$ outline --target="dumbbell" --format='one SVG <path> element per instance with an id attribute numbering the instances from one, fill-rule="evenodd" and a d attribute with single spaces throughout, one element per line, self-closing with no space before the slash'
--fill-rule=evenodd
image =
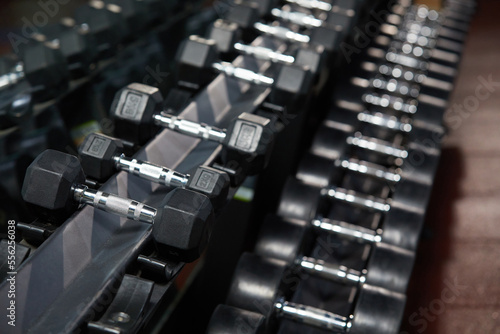
<path id="1" fill-rule="evenodd" d="M 267 14 L 269 6 L 257 2 L 261 1 L 255 1 L 254 3 L 242 2 L 238 3 L 230 9 L 224 19 L 227 22 L 234 23 L 243 29 L 243 40 L 252 40 L 255 36 L 255 34 L 246 33 L 252 28 L 256 31 L 287 42 L 303 44 L 307 46 L 318 47 L 322 47 L 329 53 L 334 52 L 338 47 L 341 41 L 342 36 L 341 32 L 322 26 L 309 29 L 308 34 L 299 33 L 287 27 L 274 24 L 269 25 L 258 21 L 260 10 Z"/>
<path id="2" fill-rule="evenodd" d="M 6 89 L 25 79 L 29 82 L 33 94 L 37 101 L 42 102 L 56 97 L 68 89 L 69 79 L 69 73 L 67 65 L 58 43 L 46 41 L 42 36 L 38 35 L 25 44 L 20 47 L 18 53 L 19 61 L 8 57 L 2 58 L 0 69 L 0 90 Z"/>
<path id="3" fill-rule="evenodd" d="M 180 173 L 162 166 L 132 158 L 126 157 L 123 145 L 120 140 L 100 134 L 94 133 L 87 136 L 80 147 L 79 154 L 83 169 L 89 177 L 101 182 L 110 178 L 117 170 L 129 173 L 143 179 L 169 187 L 177 187 L 186 188 L 203 194 L 212 200 L 213 207 L 219 209 L 227 200 L 229 188 L 229 176 L 225 173 L 216 169 L 206 166 L 199 166 L 196 170 L 193 176 Z"/>
<path id="4" fill-rule="evenodd" d="M 266 317 L 266 325 L 268 332 L 272 332 L 280 318 L 295 321 L 313 327 L 338 332 L 361 333 L 397 333 L 401 317 L 404 310 L 405 296 L 396 292 L 386 293 L 382 288 L 365 285 L 364 289 L 360 290 L 352 314 L 347 317 L 314 307 L 295 303 L 286 300 L 288 289 L 282 279 L 288 274 L 286 263 L 273 259 L 267 259 L 251 253 L 244 253 L 240 258 L 235 270 L 226 302 L 227 305 L 261 314 Z M 382 305 L 385 307 L 378 307 L 374 305 Z"/>
<path id="5" fill-rule="evenodd" d="M 457 74 L 456 68 L 452 66 L 448 66 L 437 63 L 433 61 L 418 59 L 420 58 L 413 57 L 390 50 L 389 51 L 374 47 L 371 47 L 367 49 L 364 60 L 376 62 L 382 59 L 390 66 L 397 66 L 401 67 L 405 70 L 411 71 L 418 75 L 422 74 L 447 82 L 453 82 Z"/>
<path id="6" fill-rule="evenodd" d="M 279 8 L 275 7 L 270 10 L 272 16 L 285 22 L 297 25 L 304 28 L 313 28 L 324 27 L 334 29 L 348 33 L 350 32 L 353 24 L 363 5 L 362 1 L 337 1 L 334 5 L 320 1 L 301 1 L 294 0 L 290 1 L 285 1 L 291 4 Z M 268 1 L 252 0 L 250 1 L 257 4 L 261 7 L 263 2 Z M 269 7 L 264 6 L 268 11 Z"/>
<path id="7" fill-rule="evenodd" d="M 29 127 L 31 123 L 28 121 L 32 118 L 34 102 L 33 98 L 29 91 L 29 87 L 27 90 L 21 88 L 19 91 L 15 90 L 5 91 L 0 93 L 0 130 L 4 130 L 16 126 L 20 126 L 22 127 L 26 125 Z M 2 62 L 2 58 L 0 58 L 0 63 Z"/>
<path id="8" fill-rule="evenodd" d="M 111 114 L 115 122 L 115 133 L 119 137 L 142 145 L 153 136 L 158 127 L 165 128 L 199 139 L 212 141 L 222 144 L 225 148 L 223 155 L 224 161 L 233 161 L 238 163 L 240 167 L 250 174 L 257 173 L 267 165 L 274 141 L 274 135 L 272 131 L 272 122 L 267 118 L 243 112 L 238 118 L 234 119 L 226 130 L 221 130 L 211 126 L 179 118 L 160 111 L 162 100 L 161 92 L 157 88 L 135 83 L 129 85 L 116 93 L 111 109 Z"/>
<path id="9" fill-rule="evenodd" d="M 64 18 L 59 23 L 46 26 L 41 29 L 40 33 L 48 39 L 46 40 L 58 41 L 62 53 L 68 65 L 72 78 L 81 78 L 89 73 L 97 55 L 96 47 L 94 39 L 88 28 L 76 25 L 76 22 L 71 18 Z"/>
<path id="10" fill-rule="evenodd" d="M 392 35 L 397 30 L 394 30 L 394 26 L 398 27 L 401 30 L 406 30 L 424 37 L 436 38 L 439 35 L 453 43 L 462 44 L 465 36 L 463 33 L 467 31 L 467 28 L 463 25 L 451 18 L 446 19 L 446 16 L 434 10 L 430 10 L 425 5 L 411 6 L 402 16 L 400 13 L 394 13 L 387 16 L 387 25 L 383 25 L 382 30 L 389 35 Z"/>
<path id="11" fill-rule="evenodd" d="M 454 54 L 460 54 L 463 49 L 463 43 L 440 36 L 439 31 L 442 26 L 439 24 L 433 27 L 425 24 L 420 24 L 410 20 L 408 21 L 404 21 L 405 19 L 398 16 L 390 15 L 387 18 L 387 23 L 381 25 L 382 38 L 376 42 L 382 46 L 389 45 L 391 41 L 408 43 L 412 45 L 421 47 L 424 49 L 435 49 L 444 51 L 443 55 L 451 53 Z M 396 25 L 399 29 L 395 28 Z"/>
<path id="12" fill-rule="evenodd" d="M 400 201 L 390 201 L 350 190 L 334 186 L 316 187 L 291 178 L 286 183 L 283 190 L 278 212 L 279 216 L 289 219 L 295 219 L 307 222 L 317 229 L 338 235 L 344 238 L 349 238 L 361 243 L 377 244 L 381 242 L 385 244 L 394 246 L 412 251 L 416 249 L 425 214 L 425 207 L 417 208 Z M 357 221 L 358 226 L 350 222 L 345 222 L 321 217 L 326 212 L 330 210 L 333 203 L 345 206 L 334 206 L 332 212 L 338 214 L 348 212 L 349 219 Z M 381 215 L 382 222 L 382 228 L 376 230 L 358 225 L 359 224 L 373 223 L 374 214 Z"/>
<path id="13" fill-rule="evenodd" d="M 112 56 L 116 53 L 116 49 L 120 43 L 124 41 L 130 34 L 130 32 L 124 17 L 121 14 L 121 9 L 118 5 L 106 4 L 101 1 L 92 0 L 88 3 L 77 8 L 75 12 L 75 19 L 78 24 L 89 28 L 89 31 L 93 37 L 97 46 L 98 54 L 100 58 L 107 58 Z"/>
<path id="14" fill-rule="evenodd" d="M 53 150 L 46 150 L 37 157 L 27 169 L 25 178 L 21 193 L 26 204 L 42 217 L 52 222 L 59 223 L 68 217 L 82 204 L 87 204 L 104 211 L 132 220 L 152 224 L 152 235 L 160 254 L 181 261 L 192 261 L 199 257 L 209 239 L 214 220 L 211 202 L 205 195 L 187 189 L 177 188 L 168 193 L 161 203 L 159 210 L 138 201 L 91 189 L 84 185 L 85 176 L 78 159 L 74 156 Z"/>
<path id="15" fill-rule="evenodd" d="M 398 174 L 405 175 L 403 179 L 411 179 L 423 184 L 432 184 L 439 160 L 440 154 L 439 143 L 432 140 L 412 141 L 405 142 L 402 138 L 396 137 L 391 141 L 381 140 L 374 137 L 364 136 L 361 132 L 357 132 L 351 125 L 331 121 L 327 121 L 321 124 L 313 140 L 310 152 L 318 156 L 326 158 L 332 161 L 347 156 L 382 166 L 382 171 L 386 168 L 399 168 Z M 375 168 L 370 174 L 380 174 L 379 168 Z M 396 180 L 392 181 L 388 179 L 389 182 L 400 181 L 396 176 Z M 400 147 L 399 143 L 405 145 Z"/>
<path id="16" fill-rule="evenodd" d="M 370 259 L 368 265 L 361 271 L 355 270 L 339 264 L 328 262 L 328 258 L 316 258 L 305 255 L 312 252 L 312 238 L 313 234 L 308 226 L 294 221 L 289 221 L 274 215 L 268 215 L 264 221 L 255 245 L 254 253 L 265 258 L 272 258 L 284 261 L 288 264 L 290 272 L 297 273 L 299 278 L 303 279 L 305 273 L 319 278 L 349 286 L 358 286 L 361 290 L 365 284 L 374 286 L 376 285 L 388 290 L 404 293 L 410 276 L 414 257 L 414 253 L 394 247 L 377 247 L 373 252 L 374 259 Z M 382 271 L 385 275 L 384 281 L 377 277 Z M 371 266 L 374 266 L 374 275 L 371 271 Z"/>
<path id="17" fill-rule="evenodd" d="M 274 78 L 266 76 L 260 74 L 246 69 L 233 66 L 231 63 L 220 62 L 216 62 L 218 52 L 215 41 L 201 38 L 197 36 L 192 36 L 183 42 L 179 50 L 177 57 L 179 82 L 186 86 L 190 86 L 197 89 L 211 81 L 214 72 L 219 73 L 250 83 L 267 87 L 272 87 L 272 91 L 270 97 L 271 102 L 284 106 L 289 105 L 293 106 L 296 102 L 308 94 L 312 85 L 312 75 L 309 69 L 293 65 L 281 66 L 278 72 Z M 289 112 L 294 112 L 293 107 Z"/>
<path id="18" fill-rule="evenodd" d="M 120 13 L 124 18 L 128 26 L 131 33 L 135 36 L 139 36 L 143 30 L 147 27 L 149 18 L 150 12 L 148 12 L 148 5 L 145 1 L 133 0 L 103 0 L 104 4 L 109 4 L 119 6 L 121 10 Z"/>
<path id="19" fill-rule="evenodd" d="M 434 89 L 427 89 L 422 87 L 417 84 L 408 84 L 399 80 L 393 79 L 386 79 L 378 76 L 372 79 L 367 79 L 359 77 L 355 77 L 351 78 L 349 83 L 342 86 L 334 93 L 334 102 L 337 107 L 351 110 L 370 111 L 376 113 L 384 114 L 390 117 L 396 117 L 405 123 L 414 122 L 416 127 L 425 128 L 429 128 L 429 132 L 442 132 L 443 120 L 443 116 L 448 104 L 446 95 L 450 94 L 452 90 L 452 85 L 450 84 L 449 91 L 443 93 L 443 97 L 432 96 Z M 410 132 L 414 129 L 403 124 L 401 130 L 405 132 Z M 379 125 L 384 126 L 385 122 Z M 366 121 L 370 121 L 367 117 Z"/>
<path id="20" fill-rule="evenodd" d="M 444 28 L 443 35 L 447 37 L 463 37 L 463 35 L 457 35 L 456 30 L 464 32 L 468 30 L 464 23 L 470 19 L 465 16 L 456 16 L 453 11 L 447 13 L 447 12 L 443 7 L 439 12 L 435 10 L 430 10 L 426 5 L 415 5 L 404 8 L 400 6 L 393 8 L 395 9 L 393 14 L 387 16 L 387 21 L 391 24 L 396 25 L 400 25 L 403 20 L 411 24 L 415 23 L 433 29 L 432 31 L 426 30 L 425 35 L 435 34 L 435 29 Z M 408 28 L 408 26 L 403 26 L 404 28 Z M 418 28 L 416 27 L 410 27 L 411 28 Z M 466 18 L 465 21 L 462 19 Z"/>
<path id="21" fill-rule="evenodd" d="M 337 182 L 344 173 L 355 174 L 364 180 L 369 179 L 374 180 L 376 186 L 388 186 L 393 195 L 392 201 L 404 203 L 413 207 L 426 208 L 440 156 L 440 151 L 436 148 L 428 148 L 411 142 L 407 143 L 405 151 L 408 158 L 402 159 L 398 166 L 384 164 L 383 156 L 378 153 L 372 154 L 363 152 L 365 147 L 380 145 L 380 141 L 374 141 L 372 137 L 368 140 L 361 137 L 349 137 L 350 133 L 331 127 L 322 125 L 319 129 L 313 143 L 310 153 L 299 166 L 297 174 L 300 179 L 321 186 Z M 347 148 L 351 144 L 359 144 L 355 148 L 363 148 L 350 153 Z M 386 143 L 385 149 L 390 149 L 390 144 Z M 355 143 L 359 139 L 362 143 Z"/>
<path id="22" fill-rule="evenodd" d="M 374 137 L 388 141 L 393 141 L 396 137 L 401 137 L 400 141 L 403 146 L 410 142 L 423 146 L 431 139 L 438 147 L 440 143 L 445 131 L 442 125 L 443 114 L 428 112 L 422 108 L 417 108 L 418 111 L 410 115 L 393 110 L 388 109 L 381 106 L 376 107 L 353 101 L 349 101 L 349 96 L 344 99 L 335 100 L 334 105 L 328 113 L 324 123 L 327 124 L 336 124 L 351 127 L 353 131 L 358 131 L 369 137 Z"/>
<path id="23" fill-rule="evenodd" d="M 431 62 L 443 68 L 456 68 L 460 60 L 459 55 L 455 52 L 450 52 L 452 51 L 438 49 L 432 42 L 426 42 L 421 44 L 428 43 L 424 46 L 418 45 L 417 42 L 413 43 L 407 41 L 391 40 L 390 38 L 383 36 L 377 36 L 374 40 L 377 45 L 387 51 L 387 57 L 395 55 L 402 57 L 407 60 L 422 60 Z M 421 38 L 417 39 L 421 41 Z"/>
<path id="24" fill-rule="evenodd" d="M 317 74 L 322 68 L 324 64 L 324 55 L 321 48 L 311 49 L 313 48 L 303 48 L 299 47 L 295 49 L 294 55 L 281 53 L 268 47 L 244 44 L 239 42 L 240 38 L 240 30 L 237 24 L 227 22 L 223 20 L 218 20 L 211 26 L 208 38 L 215 41 L 217 49 L 222 55 L 227 54 L 239 53 L 255 57 L 255 58 L 285 65 L 289 65 L 293 64 L 298 66 L 307 67 L 313 74 Z"/>
<path id="25" fill-rule="evenodd" d="M 392 84 L 392 91 L 396 91 L 405 84 L 417 88 L 416 93 L 448 100 L 454 85 L 448 81 L 444 81 L 433 77 L 422 72 L 415 72 L 398 65 L 393 65 L 382 62 L 378 63 L 367 61 L 361 61 L 360 63 L 356 63 L 357 67 L 356 75 L 364 79 L 372 77 L 370 85 L 376 89 L 374 81 L 380 79 L 379 85 L 381 89 L 389 90 L 387 86 Z M 406 95 L 411 92 L 408 89 Z"/>
<path id="26" fill-rule="evenodd" d="M 430 46 L 430 41 L 429 37 L 410 34 L 410 35 L 396 27 L 392 26 L 382 25 L 381 30 L 386 36 L 382 35 L 375 38 L 375 45 L 371 47 L 367 50 L 367 56 L 377 59 L 384 59 L 389 63 L 396 65 L 404 66 L 414 70 L 430 72 L 434 76 L 446 81 L 452 81 L 456 75 L 456 66 L 458 59 L 457 55 L 453 53 L 441 51 L 435 49 L 430 51 L 432 55 L 421 46 L 418 45 L 419 41 L 424 41 L 420 44 Z M 394 40 L 394 38 L 404 37 L 403 41 Z M 459 46 L 454 45 L 451 49 L 457 49 Z M 413 46 L 411 42 L 418 44 Z M 409 43 L 408 36 L 411 36 Z"/>

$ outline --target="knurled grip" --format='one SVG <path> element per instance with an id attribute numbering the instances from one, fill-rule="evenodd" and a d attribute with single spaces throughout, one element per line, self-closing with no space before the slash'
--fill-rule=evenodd
<path id="1" fill-rule="evenodd" d="M 149 206 L 137 201 L 103 192 L 94 190 L 82 185 L 77 185 L 74 189 L 74 197 L 77 202 L 84 204 L 88 204 L 101 210 L 134 220 L 149 223 L 154 223 L 154 219 L 156 215 L 157 210 Z"/>

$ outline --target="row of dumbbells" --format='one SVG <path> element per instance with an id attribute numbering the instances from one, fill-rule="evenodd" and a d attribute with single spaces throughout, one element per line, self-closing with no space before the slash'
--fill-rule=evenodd
<path id="1" fill-rule="evenodd" d="M 190 97 L 210 82 L 218 71 L 242 81 L 261 85 L 265 87 L 272 86 L 269 101 L 273 103 L 273 111 L 279 105 L 287 107 L 287 114 L 299 112 L 299 101 L 305 99 L 321 72 L 326 72 L 327 62 L 325 48 L 314 43 L 300 42 L 287 39 L 288 34 L 270 32 L 267 37 L 260 39 L 260 45 L 251 45 L 245 33 L 252 24 L 256 23 L 260 16 L 265 16 L 263 8 L 270 8 L 271 4 L 253 2 L 236 2 L 224 19 L 217 20 L 210 29 L 206 39 L 194 36 L 185 41 L 178 53 L 178 82 L 182 89 L 169 92 L 168 101 L 174 101 L 175 106 L 168 104 L 170 115 L 178 111 L 181 105 L 188 103 Z M 158 112 L 158 98 L 151 100 L 143 114 L 111 113 L 116 121 L 115 134 L 122 139 L 142 145 L 146 143 L 154 133 L 155 125 L 168 125 L 170 121 L 167 116 L 153 115 L 152 107 Z M 273 65 L 267 76 L 242 68 L 237 68 L 230 63 L 238 53 L 244 54 L 250 65 L 260 61 L 270 61 Z M 93 2 L 77 11 L 106 11 Z M 355 14 L 354 9 L 339 8 L 340 12 L 349 12 L 351 16 Z M 305 1 L 300 4 L 307 7 L 314 6 L 314 2 Z M 56 143 L 65 147 L 59 135 Z M 291 32 L 289 28 L 282 27 L 277 32 L 285 30 Z M 181 127 L 185 127 L 186 122 L 177 122 Z M 126 103 L 133 103 L 133 95 L 130 100 L 124 101 Z M 216 62 L 217 55 L 224 62 Z M 283 39 L 294 43 L 283 44 Z M 54 145 L 53 141 L 47 143 L 48 147 Z M 330 50 L 336 45 L 329 45 Z M 116 110 L 117 104 L 111 109 Z M 186 89 L 191 92 L 186 95 Z M 18 102 L 17 107 L 23 107 Z M 102 183 L 103 177 L 98 178 Z M 250 21 L 243 22 L 244 18 Z"/>
<path id="2" fill-rule="evenodd" d="M 283 318 L 278 333 L 298 333 L 307 330 L 292 322 L 335 332 L 376 333 L 397 333 L 404 309 L 406 288 L 411 274 L 414 258 L 439 155 L 439 142 L 443 131 L 441 122 L 454 77 L 434 78 L 430 70 L 437 45 L 454 45 L 459 51 L 464 39 L 450 39 L 439 34 L 442 22 L 465 31 L 456 31 L 457 36 L 465 36 L 466 23 L 444 16 L 453 9 L 447 8 L 441 13 L 430 11 L 425 7 L 405 7 L 403 16 L 390 15 L 388 19 L 402 22 L 393 32 L 382 57 L 371 57 L 375 46 L 362 58 L 360 69 L 334 94 L 331 111 L 316 136 L 310 151 L 302 160 L 295 178 L 289 180 L 284 188 L 277 216 L 269 216 L 264 222 L 253 253 L 245 253 L 238 262 L 225 305 L 218 305 L 208 327 L 207 333 L 231 333 L 241 328 L 251 333 L 275 331 L 278 319 Z M 456 74 L 457 61 L 446 62 L 446 56 L 441 61 Z M 325 307 L 329 311 L 305 305 L 308 301 Z M 325 282 L 336 282 L 348 287 L 330 286 Z M 344 298 L 344 304 L 330 301 Z M 419 62 L 418 69 L 407 65 Z"/>
<path id="3" fill-rule="evenodd" d="M 356 21 L 366 6 L 366 1 L 342 1 L 335 6 L 329 5 L 325 8 L 326 3 L 315 1 L 286 1 L 287 5 L 279 7 L 279 1 L 268 1 L 253 0 L 249 1 L 236 1 L 223 18 L 216 21 L 210 28 L 206 38 L 194 36 L 187 40 L 178 52 L 178 83 L 185 88 L 196 90 L 207 85 L 213 78 L 214 73 L 221 73 L 249 83 L 272 88 L 268 101 L 272 104 L 287 108 L 287 112 L 293 114 L 302 101 L 310 92 L 311 86 L 317 83 L 322 73 L 332 66 L 332 61 L 342 41 L 349 36 Z M 256 71 L 238 66 L 243 62 L 229 63 L 239 55 L 250 56 L 257 60 Z M 264 68 L 265 75 L 258 70 L 259 61 L 271 62 L 270 68 Z M 317 23 L 311 26 L 311 20 Z"/>
<path id="4" fill-rule="evenodd" d="M 38 29 L 28 39 L 24 38 L 16 44 L 18 58 L 8 56 L 0 59 L 0 90 L 7 88 L 24 79 L 29 83 L 39 102 L 58 96 L 68 88 L 70 78 L 77 79 L 87 75 L 94 69 L 97 61 L 113 56 L 121 44 L 138 38 L 155 23 L 162 22 L 176 4 L 172 2 L 157 0 L 139 1 L 135 0 L 119 1 L 108 0 L 104 1 L 94 0 L 76 10 L 74 19 L 66 18 L 56 25 L 51 25 Z M 260 16 L 269 13 L 271 8 L 277 5 L 279 1 L 248 1 L 250 2 L 233 5 L 227 17 L 218 27 L 235 34 L 234 30 L 236 25 L 245 30 L 255 24 L 255 29 L 283 39 L 308 43 L 311 38 L 311 45 L 324 45 L 331 51 L 338 41 L 332 39 L 325 45 L 325 38 L 332 38 L 333 34 L 323 33 L 317 40 L 312 36 L 295 33 L 290 28 L 271 26 L 257 22 Z M 309 26 L 312 16 L 297 12 L 284 11 L 275 7 L 272 12 L 279 19 L 303 26 Z M 345 24 L 350 25 L 356 8 L 341 8 L 338 10 L 351 20 Z M 313 7 L 317 1 L 292 2 L 304 8 Z M 229 45 L 226 39 L 224 52 L 235 45 Z M 277 57 L 276 60 L 288 62 L 290 58 Z M 244 45 L 238 44 L 244 52 L 249 51 Z M 354 1 L 351 3 L 361 3 L 361 1 Z"/>
<path id="5" fill-rule="evenodd" d="M 17 43 L 12 46 L 18 57 L 7 56 L 0 58 L 0 90 L 6 89 L 25 79 L 31 87 L 31 91 L 39 102 L 54 98 L 66 91 L 69 86 L 70 79 L 78 79 L 87 75 L 94 69 L 97 62 L 116 55 L 121 45 L 139 38 L 153 26 L 164 21 L 177 4 L 173 2 L 158 0 L 149 0 L 145 1 L 131 0 L 117 1 L 113 0 L 97 1 L 93 0 L 77 9 L 74 18 L 65 18 L 56 24 L 39 27 L 33 26 L 32 34 L 16 39 Z"/>
<path id="6" fill-rule="evenodd" d="M 264 168 L 270 154 L 276 129 L 281 129 L 285 124 L 278 124 L 276 119 L 263 117 L 255 114 L 243 113 L 233 120 L 225 130 L 178 117 L 175 110 L 167 109 L 158 89 L 140 84 L 131 84 L 118 92 L 111 108 L 111 115 L 114 120 L 115 134 L 122 139 L 96 134 L 89 135 L 80 148 L 80 160 L 74 156 L 51 150 L 46 151 L 36 158 L 27 171 L 22 193 L 24 200 L 43 219 L 54 224 L 50 228 L 42 224 L 18 224 L 18 229 L 25 235 L 47 237 L 54 231 L 54 225 L 71 224 L 71 217 L 82 204 L 95 207 L 119 216 L 153 225 L 151 234 L 156 246 L 156 253 L 150 258 L 140 255 L 137 260 L 131 259 L 131 263 L 141 265 L 141 269 L 160 272 L 163 277 L 163 283 L 174 277 L 165 260 L 192 261 L 198 258 L 209 240 L 216 213 L 224 206 L 231 188 L 239 186 L 246 175 L 255 174 Z M 146 145 L 163 128 L 200 139 L 213 141 L 223 147 L 220 161 L 222 166 L 200 166 L 190 175 L 179 173 L 167 167 L 134 158 L 136 145 Z M 116 181 L 113 177 L 119 170 L 172 189 L 159 204 L 144 203 L 98 190 L 101 182 Z M 190 64 L 186 58 L 199 56 L 187 47 L 199 39 L 190 37 L 179 53 L 179 65 Z M 232 75 L 231 71 L 221 71 L 228 76 L 258 84 L 259 80 L 246 80 L 247 75 L 256 76 L 241 68 L 236 71 L 244 76 Z M 296 71 L 281 79 L 282 85 L 292 84 L 296 73 L 310 74 L 300 66 L 296 66 Z M 286 87 L 281 90 L 291 98 L 295 95 L 294 87 Z M 108 216 L 95 212 L 94 219 L 113 219 Z M 213 42 L 196 44 L 213 50 Z M 271 52 L 276 54 L 284 49 L 285 44 L 272 42 L 282 48 Z M 196 91 L 212 80 L 211 78 L 195 87 Z M 270 91 L 280 90 L 277 79 Z M 303 96 L 311 90 L 310 86 L 306 86 Z M 268 50 L 258 49 L 261 56 Z M 295 68 L 284 63 L 283 68 Z M 293 108 L 294 113 L 300 112 L 299 108 Z M 232 65 L 223 64 L 227 70 Z M 175 143 L 161 143 L 165 145 L 175 145 Z M 299 45 L 307 47 L 307 42 Z"/>
<path id="7" fill-rule="evenodd" d="M 272 147 L 276 125 L 269 119 L 256 115 L 244 113 L 234 120 L 227 129 L 221 129 L 179 118 L 169 110 L 165 110 L 162 96 L 157 88 L 139 84 L 131 84 L 116 94 L 110 113 L 115 121 L 115 132 L 121 139 L 114 138 L 100 134 L 90 134 L 80 147 L 81 166 L 75 157 L 52 150 L 43 152 L 28 169 L 22 193 L 25 202 L 35 210 L 39 217 L 56 224 L 64 222 L 80 204 L 88 204 L 128 218 L 149 223 L 156 222 L 153 236 L 163 257 L 171 257 L 175 252 L 177 260 L 192 261 L 199 256 L 210 235 L 212 215 L 205 213 L 219 210 L 226 202 L 230 185 L 239 186 L 246 175 L 258 173 L 265 167 Z M 192 176 L 179 173 L 166 167 L 128 157 L 134 153 L 129 144 L 145 145 L 161 127 L 201 139 L 214 141 L 223 145 L 222 161 L 225 166 L 232 162 L 230 177 L 223 171 L 229 168 L 218 169 L 206 166 L 199 167 Z M 166 225 L 175 219 L 167 215 L 166 202 L 159 211 L 146 205 L 88 188 L 106 181 L 119 171 L 124 171 L 149 181 L 168 187 L 177 187 L 184 195 L 186 204 L 183 212 L 191 218 L 179 220 L 192 222 L 183 226 L 184 239 L 171 232 L 171 241 L 162 240 L 162 235 L 168 234 Z M 210 48 L 214 54 L 214 43 L 207 41 L 199 42 L 197 38 L 189 38 L 179 50 L 179 65 L 189 64 L 189 58 L 208 54 L 191 49 L 191 45 Z M 209 199 L 208 209 L 198 213 L 200 202 L 197 198 Z M 47 173 L 54 173 L 55 179 L 45 177 Z M 31 230 L 23 225 L 21 230 Z M 308 71 L 298 67 L 303 73 Z"/>

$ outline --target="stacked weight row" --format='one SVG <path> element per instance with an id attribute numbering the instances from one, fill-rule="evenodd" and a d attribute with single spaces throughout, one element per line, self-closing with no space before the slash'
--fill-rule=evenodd
<path id="1" fill-rule="evenodd" d="M 152 0 L 148 1 L 132 0 L 128 1 L 91 1 L 77 8 L 73 16 L 64 18 L 56 23 L 44 25 L 42 20 L 31 21 L 23 30 L 9 33 L 13 54 L 0 57 L 0 173 L 5 176 L 0 181 L 0 187 L 3 193 L 0 208 L 0 215 L 14 219 L 29 220 L 33 218 L 28 212 L 20 196 L 20 192 L 27 166 L 36 156 L 47 148 L 74 151 L 85 135 L 96 130 L 107 131 L 106 109 L 115 92 L 123 85 L 134 80 L 145 80 L 151 83 L 171 66 L 170 57 L 163 49 L 176 48 L 178 41 L 172 39 L 166 40 L 163 36 L 175 35 L 174 31 L 184 31 L 187 20 L 194 20 L 201 2 Z M 43 17 L 45 9 L 52 18 L 58 10 L 58 4 L 47 4 L 36 17 Z M 66 12 L 77 5 L 69 2 L 63 6 Z M 1 222 L 0 230 L 5 231 L 6 223 Z M 168 79 L 160 77 L 165 85 Z"/>
<path id="2" fill-rule="evenodd" d="M 349 34 L 344 32 L 333 41 L 328 39 L 338 31 L 343 31 L 338 25 L 325 28 L 316 42 L 310 44 L 314 29 L 297 23 L 285 23 L 286 19 L 279 17 L 271 25 L 260 23 L 262 17 L 269 18 L 270 9 L 263 10 L 262 4 L 255 2 L 234 6 L 224 21 L 217 21 L 210 33 L 216 40 L 192 36 L 185 41 L 178 51 L 177 85 L 165 100 L 158 88 L 137 83 L 129 84 L 116 94 L 110 112 L 114 124 L 115 138 L 97 133 L 89 135 L 79 149 L 79 157 L 53 150 L 43 151 L 28 168 L 22 192 L 23 198 L 38 218 L 35 222 L 16 225 L 31 245 L 42 245 L 16 269 L 19 285 L 52 280 L 57 283 L 43 289 L 30 289 L 31 294 L 17 301 L 19 310 L 25 311 L 20 329 L 47 332 L 62 332 L 83 328 L 104 332 L 120 328 L 134 331 L 146 322 L 164 298 L 184 263 L 198 259 L 209 241 L 216 217 L 247 176 L 257 174 L 264 169 L 271 154 L 274 139 L 284 128 L 305 113 L 306 107 L 325 83 L 318 78 L 332 66 L 338 46 Z M 122 282 L 105 314 L 92 313 L 93 304 L 111 285 Z M 218 43 L 224 36 L 215 30 L 223 27 L 232 40 L 237 39 L 244 56 L 221 54 Z M 118 311 L 131 316 L 128 321 L 121 323 L 113 320 Z M 269 28 L 264 37 L 254 27 Z M 81 291 L 94 297 L 82 300 Z M 188 107 L 175 108 L 179 100 Z M 353 2 L 361 11 L 363 2 Z M 358 10 L 349 9 L 350 19 Z M 295 116 L 285 122 L 284 114 Z M 52 271 L 41 270 L 49 264 Z M 89 323 L 88 314 L 94 314 Z M 59 256 L 64 253 L 64 262 Z"/>
<path id="3" fill-rule="evenodd" d="M 442 121 L 456 73 L 472 10 L 465 4 L 450 3 L 442 12 L 400 2 L 387 17 L 380 34 L 363 54 L 355 60 L 354 72 L 334 90 L 330 111 L 314 137 L 310 151 L 303 156 L 295 176 L 290 178 L 284 188 L 277 214 L 268 216 L 264 222 L 253 252 L 243 254 L 237 265 L 225 304 L 217 307 L 208 326 L 207 333 L 232 333 L 242 329 L 254 333 L 348 332 L 357 333 L 397 333 L 403 315 L 408 284 L 440 154 L 440 142 L 444 132 Z"/>

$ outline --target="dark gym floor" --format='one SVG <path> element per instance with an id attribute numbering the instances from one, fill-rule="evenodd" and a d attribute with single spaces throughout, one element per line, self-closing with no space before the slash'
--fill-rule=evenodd
<path id="1" fill-rule="evenodd" d="M 500 333 L 500 17 L 500 0 L 479 0 L 479 9 L 473 21 L 464 54 L 456 87 L 445 120 L 451 131 L 444 142 L 441 162 L 427 218 L 427 227 L 423 234 L 411 285 L 409 289 L 406 315 L 403 321 L 402 333 L 450 334 L 483 333 Z"/>

